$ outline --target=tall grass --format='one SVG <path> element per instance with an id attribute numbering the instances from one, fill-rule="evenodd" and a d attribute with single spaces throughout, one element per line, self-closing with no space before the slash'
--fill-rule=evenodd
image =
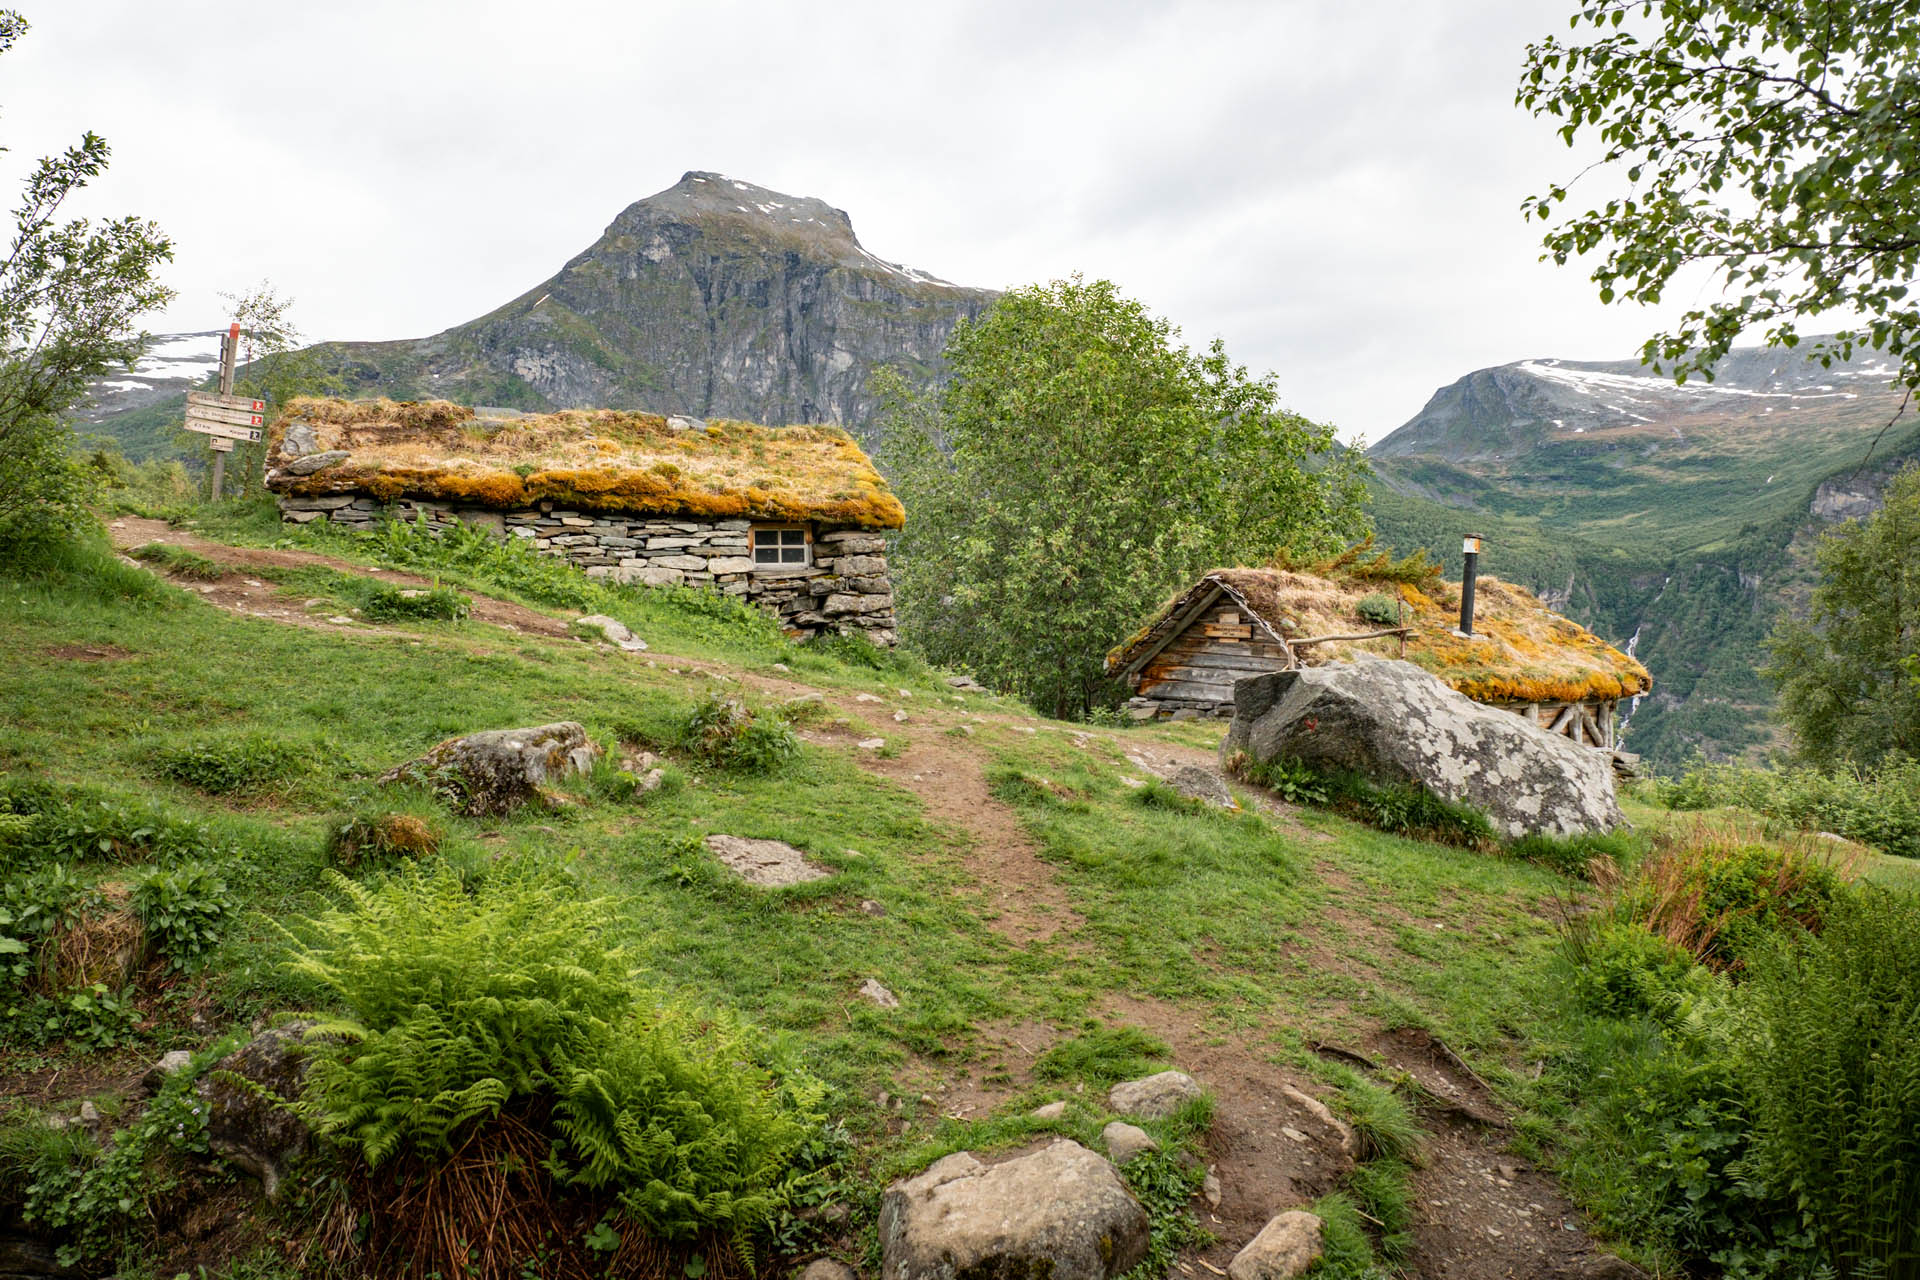
<path id="1" fill-rule="evenodd" d="M 1654 779 L 1641 788 L 1644 797 L 1669 809 L 1685 811 L 1734 806 L 1777 819 L 1805 831 L 1828 831 L 1905 857 L 1920 857 L 1920 761 L 1893 760 L 1871 770 L 1845 768 L 1824 771 L 1807 766 L 1776 769 L 1695 761 L 1678 779 Z"/>

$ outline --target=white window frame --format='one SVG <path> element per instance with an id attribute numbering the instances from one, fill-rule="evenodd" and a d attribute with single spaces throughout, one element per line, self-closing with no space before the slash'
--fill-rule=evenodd
<path id="1" fill-rule="evenodd" d="M 811 526 L 803 524 L 757 524 L 751 526 L 748 551 L 755 572 L 804 569 L 813 566 Z M 762 533 L 780 534 L 777 547 L 780 558 L 773 561 L 764 561 L 760 558 Z M 797 548 L 800 554 L 798 559 L 788 559 L 786 554 Z M 801 535 L 797 542 L 786 536 L 794 533 Z"/>

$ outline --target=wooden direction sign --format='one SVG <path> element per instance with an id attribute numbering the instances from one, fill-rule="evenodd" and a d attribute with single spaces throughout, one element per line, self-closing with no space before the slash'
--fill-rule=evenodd
<path id="1" fill-rule="evenodd" d="M 234 440 L 230 438 L 215 437 L 210 440 L 210 448 L 217 453 L 231 452 L 235 448 Z"/>
<path id="2" fill-rule="evenodd" d="M 185 429 L 219 438 L 257 443 L 262 439 L 265 404 L 263 400 L 246 397 L 191 391 L 187 395 Z"/>

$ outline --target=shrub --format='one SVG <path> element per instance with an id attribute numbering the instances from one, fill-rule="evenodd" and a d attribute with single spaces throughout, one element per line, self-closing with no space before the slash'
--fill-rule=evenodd
<path id="1" fill-rule="evenodd" d="M 304 749 L 289 742 L 258 733 L 210 739 L 181 746 L 161 749 L 154 754 L 156 768 L 164 777 L 213 795 L 223 795 L 254 792 L 293 776 L 304 760 Z"/>
<path id="2" fill-rule="evenodd" d="M 0 885 L 0 971 L 19 984 L 33 977 L 39 966 L 36 955 L 44 941 L 66 923 L 85 896 L 86 890 L 65 866 L 55 865 L 30 874 L 14 876 Z"/>
<path id="3" fill-rule="evenodd" d="M 374 582 L 368 588 L 359 607 L 364 617 L 371 622 L 422 620 L 457 620 L 467 617 L 471 611 L 472 599 L 449 588 L 436 585 L 430 589 L 408 588 L 384 582 Z"/>
<path id="4" fill-rule="evenodd" d="M 1891 760 L 1871 771 L 1842 768 L 1827 771 L 1806 767 L 1775 770 L 1696 761 L 1677 779 L 1653 779 L 1643 788 L 1648 798 L 1673 810 L 1696 810 L 1736 805 L 1809 831 L 1829 831 L 1900 856 L 1920 857 L 1920 761 Z"/>
<path id="5" fill-rule="evenodd" d="M 1130 1026 L 1095 1025 L 1049 1048 L 1035 1063 L 1032 1073 L 1040 1080 L 1081 1080 L 1098 1087 L 1142 1077 L 1167 1068 L 1168 1045 L 1141 1029 Z"/>
<path id="6" fill-rule="evenodd" d="M 374 889 L 334 876 L 346 904 L 293 926 L 291 967 L 332 993 L 346 1015 L 318 1029 L 334 1036 L 315 1053 L 300 1107 L 313 1123 L 375 1168 L 407 1153 L 436 1161 L 463 1135 L 498 1118 L 509 1103 L 548 1126 L 549 1172 L 564 1181 L 611 1196 L 630 1217 L 667 1240 L 720 1229 L 740 1240 L 767 1224 L 792 1191 L 793 1163 L 816 1122 L 821 1090 L 804 1073 L 766 1060 L 764 1042 L 727 1017 L 649 996 L 630 984 L 625 953 L 606 939 L 613 912 L 605 902 L 581 900 L 567 880 L 538 871 L 492 877 L 469 893 L 453 870 L 407 869 Z"/>
<path id="7" fill-rule="evenodd" d="M 1362 620 L 1384 626 L 1393 626 L 1399 624 L 1401 612 L 1398 599 L 1383 592 L 1374 592 L 1363 597 L 1355 606 L 1357 614 Z"/>
<path id="8" fill-rule="evenodd" d="M 1614 908 L 1617 918 L 1636 922 L 1715 968 L 1738 968 L 1756 945 L 1777 931 L 1817 930 L 1839 887 L 1839 877 L 1825 861 L 1802 849 L 1741 841 L 1725 832 L 1702 826 L 1656 834 L 1652 850 Z"/>
<path id="9" fill-rule="evenodd" d="M 1841 1276 L 1920 1277 L 1920 1030 L 1920 898 L 1867 888 L 1835 905 L 1820 936 L 1776 941 L 1752 957 L 1745 994 L 1752 1017 L 1739 1044 L 1742 1075 L 1751 1100 L 1753 1149 L 1744 1173 L 1792 1198 L 1826 1262 Z"/>
<path id="10" fill-rule="evenodd" d="M 1623 1019 L 1647 1013 L 1667 1021 L 1673 1016 L 1678 996 L 1696 988 L 1704 973 L 1688 952 L 1666 938 L 1649 932 L 1641 924 L 1607 920 L 1590 932 L 1576 931 L 1569 937 L 1569 948 L 1574 964 L 1574 994 L 1581 1008 L 1598 1015 Z"/>
<path id="11" fill-rule="evenodd" d="M 790 762 L 799 755 L 799 740 L 789 725 L 775 716 L 753 712 L 741 701 L 716 691 L 695 707 L 682 727 L 681 744 L 711 766 L 751 773 L 768 773 Z"/>
<path id="12" fill-rule="evenodd" d="M 9 834 L 0 840 L 0 870 L 22 871 L 57 863 L 103 860 L 121 861 L 150 860 L 166 862 L 180 858 L 205 856 L 218 852 L 211 832 L 204 824 L 146 804 L 127 802 L 87 789 L 61 787 L 41 782 L 10 780 L 0 784 L 0 813 L 22 821 L 8 822 Z"/>
<path id="13" fill-rule="evenodd" d="M 136 883 L 132 897 L 134 907 L 151 941 L 169 958 L 169 967 L 183 971 L 200 963 L 213 949 L 234 906 L 226 880 L 213 867 L 205 863 L 191 862 L 149 872 Z"/>
<path id="14" fill-rule="evenodd" d="M 377 811 L 344 817 L 330 824 L 326 844 L 328 859 L 334 866 L 350 871 L 373 866 L 383 866 L 406 860 L 415 860 L 439 851 L 442 837 L 435 824 L 425 817 L 408 813 Z"/>

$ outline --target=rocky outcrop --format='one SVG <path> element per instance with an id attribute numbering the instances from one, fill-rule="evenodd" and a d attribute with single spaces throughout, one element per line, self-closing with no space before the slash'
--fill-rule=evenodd
<path id="1" fill-rule="evenodd" d="M 831 873 L 806 859 L 804 852 L 781 841 L 715 834 L 705 837 L 704 844 L 719 862 L 748 883 L 763 887 L 779 887 L 827 878 Z"/>
<path id="2" fill-rule="evenodd" d="M 831 422 L 860 433 L 876 412 L 869 377 L 880 367 L 897 367 L 924 385 L 937 380 L 944 344 L 958 320 L 978 316 L 996 296 L 882 260 L 860 245 L 847 214 L 818 199 L 790 196 L 712 172 L 696 172 L 619 213 L 600 238 L 546 281 L 491 313 L 430 338 L 398 342 L 330 344 L 317 350 L 357 396 L 444 397 L 464 402 L 549 408 L 610 407 L 777 424 Z"/>
<path id="3" fill-rule="evenodd" d="M 1242 751 L 1257 763 L 1290 758 L 1314 767 L 1353 770 L 1380 784 L 1414 783 L 1446 800 L 1462 802 L 1486 813 L 1499 833 L 1512 837 L 1541 833 L 1561 836 L 1611 830 L 1623 824 L 1608 755 L 1539 729 L 1520 716 L 1471 701 L 1412 663 L 1378 659 L 1344 662 L 1250 678 L 1236 683 L 1234 718 L 1221 750 L 1223 761 Z"/>
<path id="4" fill-rule="evenodd" d="M 420 757 L 389 770 L 378 779 L 383 784 L 399 782 L 426 786 L 443 795 L 468 816 L 505 815 L 529 802 L 549 802 L 551 785 L 564 779 L 590 771 L 600 752 L 579 723 L 569 721 L 525 728 L 487 731 L 445 740 Z"/>
<path id="5" fill-rule="evenodd" d="M 915 1177 L 892 1184 L 883 1197 L 879 1219 L 882 1280 L 956 1280 L 960 1277 L 1047 1277 L 1051 1280 L 1108 1280 L 1127 1271 L 1146 1257 L 1149 1219 L 1108 1160 L 1064 1138 L 1039 1151 L 989 1167 L 966 1151 L 943 1158 Z"/>
<path id="6" fill-rule="evenodd" d="M 207 1136 L 212 1152 L 259 1179 L 268 1198 L 276 1197 L 288 1164 L 308 1149 L 311 1137 L 307 1124 L 290 1106 L 299 1098 L 307 1067 L 308 1048 L 302 1043 L 313 1024 L 296 1020 L 265 1031 L 209 1069 L 196 1086 L 209 1105 Z"/>

